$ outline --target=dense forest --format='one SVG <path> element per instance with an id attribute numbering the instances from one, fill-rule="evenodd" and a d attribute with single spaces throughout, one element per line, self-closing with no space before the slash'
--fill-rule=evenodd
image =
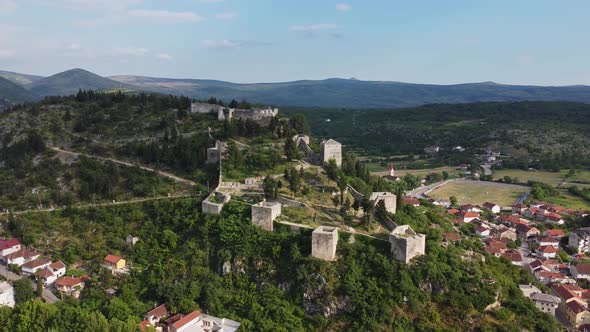
<path id="1" fill-rule="evenodd" d="M 466 153 L 471 155 L 482 147 L 493 146 L 498 147 L 515 158 L 515 162 L 526 166 L 551 169 L 558 168 L 577 168 L 590 166 L 590 105 L 564 102 L 526 102 L 504 103 L 493 102 L 468 104 L 436 104 L 413 108 L 384 110 L 295 108 L 283 109 L 284 114 L 304 114 L 312 125 L 312 134 L 322 137 L 335 137 L 348 147 L 364 155 L 388 156 L 397 155 L 417 155 L 424 154 L 424 147 L 438 144 L 442 150 L 439 157 L 448 159 L 450 154 L 461 155 L 449 151 L 456 146 L 461 146 L 467 149 Z"/>

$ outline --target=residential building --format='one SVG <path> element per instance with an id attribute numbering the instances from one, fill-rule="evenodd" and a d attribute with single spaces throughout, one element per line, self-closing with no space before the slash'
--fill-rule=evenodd
<path id="1" fill-rule="evenodd" d="M 500 240 L 504 239 L 507 240 L 512 241 L 516 241 L 517 237 L 517 233 L 516 233 L 515 229 L 511 228 L 502 228 L 497 231 L 497 235 Z"/>
<path id="2" fill-rule="evenodd" d="M 410 206 L 418 207 L 420 206 L 420 202 L 417 198 L 413 197 L 404 197 L 403 199 L 403 203 L 407 205 L 412 205 Z"/>
<path id="3" fill-rule="evenodd" d="M 74 297 L 78 298 L 81 290 L 85 287 L 85 282 L 89 280 L 89 277 L 85 275 L 77 277 L 67 276 L 57 280 L 54 283 L 57 291 Z"/>
<path id="4" fill-rule="evenodd" d="M 45 269 L 51 264 L 51 260 L 45 259 L 37 259 L 26 263 L 21 266 L 21 270 L 24 276 L 25 275 L 32 275 L 36 273 L 36 272 L 40 270 Z"/>
<path id="5" fill-rule="evenodd" d="M 531 284 L 520 284 L 519 287 L 525 297 L 530 298 L 532 294 L 537 293 L 541 293 L 541 290 L 535 286 Z"/>
<path id="6" fill-rule="evenodd" d="M 166 304 L 161 304 L 143 315 L 144 320 L 148 322 L 148 324 L 153 326 L 157 323 L 161 321 L 163 319 L 169 316 L 169 312 L 167 308 Z"/>
<path id="7" fill-rule="evenodd" d="M 64 276 L 66 272 L 66 265 L 61 261 L 56 261 L 58 262 L 53 262 L 53 263 L 49 265 L 47 269 L 58 278 Z"/>
<path id="8" fill-rule="evenodd" d="M 21 266 L 26 263 L 34 260 L 40 257 L 40 253 L 25 248 L 2 257 L 3 263 L 8 266 L 13 265 Z"/>
<path id="9" fill-rule="evenodd" d="M 461 237 L 458 233 L 454 232 L 446 232 L 448 233 L 443 233 L 443 246 L 447 246 L 449 244 L 457 244 L 461 242 Z"/>
<path id="10" fill-rule="evenodd" d="M 491 212 L 495 214 L 497 214 L 501 212 L 501 207 L 498 205 L 494 203 L 487 202 L 483 204 L 483 207 L 490 211 Z"/>
<path id="11" fill-rule="evenodd" d="M 556 248 L 559 248 L 560 241 L 558 239 L 550 237 L 543 237 L 537 239 L 537 244 L 538 242 L 539 246 L 552 246 Z"/>
<path id="12" fill-rule="evenodd" d="M 21 244 L 19 240 L 14 238 L 12 239 L 0 239 L 0 256 L 5 256 L 15 252 L 19 250 L 21 250 Z"/>
<path id="13" fill-rule="evenodd" d="M 204 314 L 202 314 L 198 311 L 194 311 L 179 319 L 170 325 L 168 329 L 169 332 L 221 332 L 234 332 L 238 330 L 241 324 L 238 322 L 224 318 L 219 318 Z"/>
<path id="14" fill-rule="evenodd" d="M 519 237 L 523 240 L 528 240 L 535 237 L 539 235 L 540 231 L 536 227 L 528 225 L 524 225 L 522 224 L 516 226 L 516 230 Z"/>
<path id="15" fill-rule="evenodd" d="M 500 256 L 503 257 L 510 261 L 513 265 L 519 266 L 523 266 L 523 261 L 522 257 L 520 253 L 516 251 L 507 251 Z"/>
<path id="16" fill-rule="evenodd" d="M 466 223 L 468 223 L 480 217 L 480 214 L 476 212 L 466 211 L 459 213 L 459 217 Z"/>
<path id="17" fill-rule="evenodd" d="M 585 228 L 580 228 L 575 230 L 571 232 L 570 237 L 569 235 L 568 245 L 577 249 L 581 253 L 588 253 L 590 248 L 589 244 L 590 242 L 590 226 Z"/>
<path id="18" fill-rule="evenodd" d="M 139 240 L 139 238 L 132 235 L 128 235 L 125 240 L 127 245 L 131 245 L 132 246 L 136 244 Z"/>
<path id="19" fill-rule="evenodd" d="M 554 315 L 558 307 L 561 302 L 560 298 L 556 296 L 548 294 L 544 294 L 539 292 L 532 294 L 530 298 L 534 301 L 538 309 L 545 313 L 549 314 Z"/>
<path id="20" fill-rule="evenodd" d="M 562 229 L 549 229 L 544 232 L 544 236 L 552 237 L 555 238 L 560 239 L 566 235 Z"/>
<path id="21" fill-rule="evenodd" d="M 115 271 L 122 271 L 126 266 L 126 261 L 120 257 L 113 255 L 109 254 L 104 258 L 103 265 L 103 266 L 112 271 L 115 273 Z"/>
<path id="22" fill-rule="evenodd" d="M 535 251 L 538 257 L 551 258 L 555 258 L 557 253 L 557 249 L 554 247 L 549 245 L 547 246 L 539 246 Z"/>
<path id="23" fill-rule="evenodd" d="M 570 271 L 572 275 L 575 279 L 582 279 L 589 280 L 590 282 L 590 263 L 578 263 L 577 265 L 573 265 L 570 267 Z"/>

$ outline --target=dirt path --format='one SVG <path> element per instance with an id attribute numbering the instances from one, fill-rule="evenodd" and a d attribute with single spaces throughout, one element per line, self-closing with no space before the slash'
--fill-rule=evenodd
<path id="1" fill-rule="evenodd" d="M 77 208 L 81 209 L 93 207 L 109 206 L 130 204 L 142 202 L 170 199 L 191 197 L 194 195 L 188 194 L 177 194 L 179 195 L 162 196 L 146 198 L 141 198 L 129 200 L 99 203 L 84 204 L 80 205 L 73 206 L 73 208 Z M 59 211 L 65 209 L 61 207 L 56 208 L 34 209 L 4 213 L 7 214 L 20 215 L 30 213 L 35 213 L 46 212 Z"/>
<path id="2" fill-rule="evenodd" d="M 196 186 L 197 184 L 190 180 L 182 178 L 167 172 L 156 170 L 152 168 L 120 160 L 117 159 L 101 157 L 92 155 L 64 150 L 56 147 L 49 147 L 54 151 L 78 157 L 79 156 L 84 156 L 86 157 L 104 161 L 108 161 L 129 167 L 137 167 L 143 170 L 154 173 L 162 177 L 168 178 L 179 183 L 181 183 L 192 186 Z"/>

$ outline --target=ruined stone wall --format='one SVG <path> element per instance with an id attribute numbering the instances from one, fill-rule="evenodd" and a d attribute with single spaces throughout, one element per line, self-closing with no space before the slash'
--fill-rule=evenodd
<path id="1" fill-rule="evenodd" d="M 336 252 L 338 240 L 338 228 L 323 226 L 321 226 L 312 232 L 312 256 L 321 259 L 328 261 L 334 261 L 336 258 Z"/>
<path id="2" fill-rule="evenodd" d="M 272 203 L 262 202 L 252 206 L 252 224 L 261 228 L 267 231 L 273 231 L 273 223 L 276 218 L 281 214 L 281 203 Z"/>
<path id="3" fill-rule="evenodd" d="M 192 103 L 191 106 L 191 110 L 190 108 L 191 113 L 215 113 L 219 110 L 224 108 L 223 106 L 215 105 L 216 104 L 200 103 Z"/>
<path id="4" fill-rule="evenodd" d="M 391 234 L 389 239 L 391 246 L 391 251 L 395 258 L 404 263 L 409 263 L 411 259 L 417 256 L 423 255 L 425 252 L 425 235 L 421 234 L 417 234 L 413 236 L 404 235 L 400 236 L 395 235 Z"/>
<path id="5" fill-rule="evenodd" d="M 214 203 L 207 200 L 202 201 L 202 213 L 205 214 L 220 214 L 222 210 L 223 206 L 223 204 L 218 203 Z"/>

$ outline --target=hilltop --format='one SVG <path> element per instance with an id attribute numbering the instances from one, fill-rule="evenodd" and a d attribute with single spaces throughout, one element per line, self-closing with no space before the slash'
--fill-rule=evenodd
<path id="1" fill-rule="evenodd" d="M 590 86 L 568 86 L 554 87 L 498 84 L 493 82 L 472 83 L 449 85 L 419 84 L 385 81 L 364 81 L 356 79 L 344 79 L 334 78 L 322 80 L 306 80 L 272 83 L 235 83 L 216 80 L 196 79 L 179 79 L 124 75 L 103 77 L 82 69 L 72 69 L 46 78 L 16 73 L 0 72 L 0 76 L 19 83 L 38 98 L 53 95 L 68 95 L 76 93 L 79 89 L 108 90 L 120 88 L 167 94 L 187 96 L 193 98 L 203 99 L 214 96 L 226 101 L 247 99 L 252 102 L 284 106 L 356 108 L 397 108 L 418 106 L 426 104 L 439 103 L 506 102 L 523 101 L 565 101 L 590 103 Z"/>
<path id="2" fill-rule="evenodd" d="M 35 98 L 34 94 L 28 91 L 24 88 L 22 86 L 18 85 L 7 79 L 0 77 L 0 110 L 3 102 L 6 103 L 17 103 L 34 100 Z"/>

